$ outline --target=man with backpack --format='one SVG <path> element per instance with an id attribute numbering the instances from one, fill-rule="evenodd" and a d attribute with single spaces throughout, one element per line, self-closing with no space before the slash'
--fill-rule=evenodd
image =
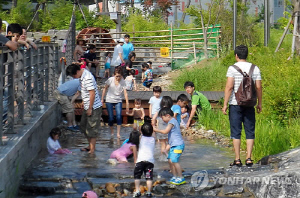
<path id="1" fill-rule="evenodd" d="M 225 91 L 224 101 L 224 105 L 222 109 L 223 114 L 227 115 L 228 103 L 229 105 L 229 116 L 231 135 L 231 139 L 233 139 L 233 144 L 235 152 L 235 160 L 229 166 L 242 166 L 242 163 L 240 159 L 240 151 L 242 124 L 243 123 L 246 136 L 247 150 L 247 154 L 245 163 L 248 167 L 253 165 L 253 161 L 251 157 L 255 136 L 255 106 L 257 102 L 257 113 L 260 113 L 262 110 L 262 95 L 261 76 L 259 68 L 251 63 L 246 61 L 248 54 L 248 49 L 245 45 L 240 45 L 235 48 L 235 58 L 237 62 L 233 66 L 229 66 L 226 76 L 227 76 L 227 81 Z"/>

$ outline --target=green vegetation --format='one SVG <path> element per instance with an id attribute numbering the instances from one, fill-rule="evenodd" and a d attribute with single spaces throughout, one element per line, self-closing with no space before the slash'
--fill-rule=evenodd
<path id="1" fill-rule="evenodd" d="M 261 114 L 257 114 L 256 133 L 256 139 L 253 154 L 255 160 L 258 160 L 264 156 L 278 153 L 296 147 L 300 145 L 300 121 L 299 117 L 300 107 L 300 80 L 297 74 L 300 72 L 300 57 L 296 56 L 291 59 L 291 44 L 292 34 L 287 35 L 279 51 L 274 53 L 276 47 L 284 30 L 271 29 L 271 40 L 269 48 L 262 46 L 263 40 L 263 27 L 256 26 L 258 33 L 261 34 L 258 41 L 259 45 L 249 48 L 249 52 L 248 61 L 258 65 L 261 70 L 263 81 L 263 110 Z M 206 91 L 223 91 L 225 87 L 227 67 L 235 63 L 233 52 L 232 50 L 228 54 L 219 59 L 212 59 L 202 62 L 193 69 L 182 69 L 181 75 L 174 81 L 173 90 L 183 90 L 183 83 L 188 80 L 194 81 L 197 90 Z M 230 137 L 230 132 L 228 116 L 223 115 L 220 109 L 216 109 L 210 113 L 200 116 L 200 123 L 208 129 L 212 129 L 219 132 L 225 136 Z M 242 148 L 246 149 L 245 139 L 242 136 Z"/>
<path id="2" fill-rule="evenodd" d="M 56 0 L 52 2 L 45 4 L 44 8 L 39 10 L 34 22 L 33 23 L 30 28 L 30 31 L 47 31 L 50 29 L 68 29 L 72 14 L 73 8 L 73 3 L 69 0 L 68 1 L 62 0 Z M 35 9 L 32 5 L 32 0 L 17 0 L 17 6 L 12 8 L 10 12 L 6 11 L 0 11 L 0 18 L 10 23 L 19 23 L 21 26 L 26 27 L 29 25 L 35 13 Z M 89 12 L 86 6 L 82 6 L 83 11 L 90 27 L 100 27 L 108 29 L 115 27 L 115 23 L 109 19 L 109 16 L 95 16 L 93 12 Z M 80 30 L 87 27 L 87 26 L 80 11 L 76 8 L 76 29 Z"/>

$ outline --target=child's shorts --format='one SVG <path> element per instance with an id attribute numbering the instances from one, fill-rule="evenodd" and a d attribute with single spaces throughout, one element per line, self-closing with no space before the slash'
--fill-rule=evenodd
<path id="1" fill-rule="evenodd" d="M 143 81 L 143 86 L 147 87 L 145 88 L 150 88 L 152 84 L 152 81 L 145 81 L 144 83 Z"/>
<path id="2" fill-rule="evenodd" d="M 105 70 L 108 69 L 110 69 L 110 63 L 105 63 Z"/>
<path id="3" fill-rule="evenodd" d="M 154 164 L 150 162 L 146 161 L 141 161 L 143 162 L 139 162 L 135 165 L 134 174 L 134 179 L 141 179 L 142 174 L 144 173 L 145 175 L 145 179 L 148 180 L 153 180 L 153 172 Z"/>
<path id="4" fill-rule="evenodd" d="M 144 120 L 140 119 L 134 119 L 134 124 L 137 124 L 137 126 L 142 126 L 144 124 Z"/>
<path id="5" fill-rule="evenodd" d="M 184 150 L 185 146 L 183 143 L 182 145 L 176 146 L 171 147 L 168 155 L 168 159 L 170 159 L 172 163 L 178 163 L 181 155 Z"/>

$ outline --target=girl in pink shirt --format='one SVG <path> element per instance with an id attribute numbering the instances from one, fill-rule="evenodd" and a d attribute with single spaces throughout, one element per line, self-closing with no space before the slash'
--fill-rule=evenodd
<path id="1" fill-rule="evenodd" d="M 110 159 L 117 159 L 119 163 L 121 163 L 128 162 L 126 158 L 132 154 L 133 154 L 134 159 L 134 163 L 136 163 L 137 156 L 137 152 L 139 145 L 139 139 L 140 133 L 137 131 L 132 131 L 130 135 L 129 140 L 128 142 L 124 144 L 118 149 L 114 151 L 113 152 L 110 157 Z"/>

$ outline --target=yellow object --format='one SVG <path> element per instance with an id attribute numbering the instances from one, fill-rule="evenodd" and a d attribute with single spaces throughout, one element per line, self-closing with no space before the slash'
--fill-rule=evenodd
<path id="1" fill-rule="evenodd" d="M 161 57 L 169 57 L 169 48 L 167 47 L 161 47 L 160 49 Z"/>
<path id="2" fill-rule="evenodd" d="M 182 150 L 176 149 L 174 149 L 174 153 L 180 154 L 181 152 L 182 154 Z"/>
<path id="3" fill-rule="evenodd" d="M 42 36 L 42 42 L 50 42 L 50 36 Z"/>

